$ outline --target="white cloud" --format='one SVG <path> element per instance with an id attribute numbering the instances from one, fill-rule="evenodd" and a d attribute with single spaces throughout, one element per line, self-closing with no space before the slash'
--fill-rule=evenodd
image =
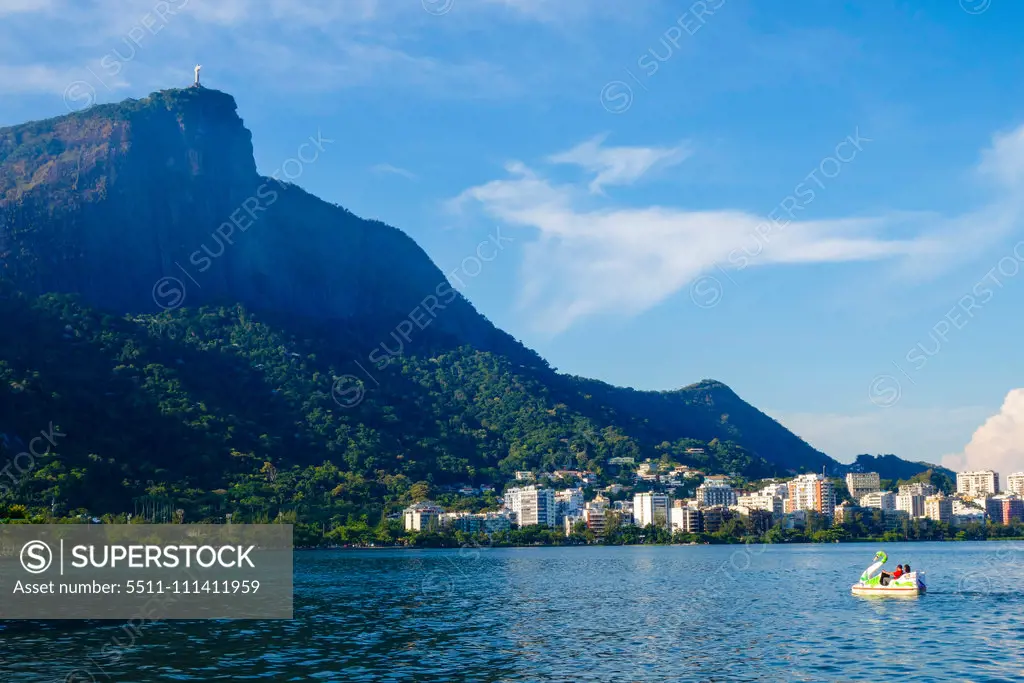
<path id="1" fill-rule="evenodd" d="M 391 174 L 398 175 L 412 181 L 418 180 L 418 176 L 411 171 L 386 163 L 375 164 L 372 170 L 377 173 Z"/>
<path id="2" fill-rule="evenodd" d="M 922 278 L 979 253 L 1021 222 L 1021 206 L 1013 188 L 1024 179 L 1024 154 L 1014 153 L 1024 145 L 1024 128 L 1012 134 L 996 137 L 979 170 L 998 181 L 1000 190 L 989 205 L 965 214 L 948 217 L 926 212 L 892 212 L 874 217 L 789 222 L 771 228 L 770 238 L 764 238 L 765 219 L 750 212 L 726 209 L 698 211 L 668 206 L 630 206 L 594 196 L 603 186 L 635 183 L 656 167 L 680 163 L 686 147 L 604 147 L 602 136 L 546 159 L 550 162 L 578 164 L 592 176 L 585 185 L 559 184 L 519 161 L 506 166 L 511 176 L 466 189 L 452 202 L 457 208 L 472 204 L 507 225 L 536 230 L 537 240 L 524 246 L 520 303 L 539 330 L 557 335 L 583 317 L 604 313 L 630 315 L 646 311 L 717 266 L 744 268 L 751 265 L 836 263 L 892 259 L 904 278 Z"/>
<path id="3" fill-rule="evenodd" d="M 966 471 L 992 469 L 998 472 L 1005 484 L 1005 477 L 1012 473 L 1024 471 L 1024 389 L 1014 389 L 1009 392 L 1005 398 L 999 413 L 990 417 L 977 429 L 962 452 L 945 456 L 941 464 L 956 471 Z"/>
<path id="4" fill-rule="evenodd" d="M 791 413 L 768 411 L 775 419 L 816 448 L 843 462 L 852 462 L 855 456 L 864 453 L 875 455 L 892 453 L 908 461 L 922 461 L 949 466 L 940 460 L 949 443 L 961 442 L 989 412 L 990 408 L 971 406 L 950 409 L 926 408 L 906 408 L 895 406 L 884 410 L 876 408 L 866 412 L 850 414 L 826 413 Z"/>
<path id="5" fill-rule="evenodd" d="M 601 193 L 604 186 L 613 185 L 629 185 L 656 168 L 666 168 L 680 163 L 691 154 L 685 145 L 673 147 L 601 147 L 608 134 L 601 134 L 567 151 L 547 157 L 549 162 L 557 164 L 569 164 L 576 165 L 596 176 L 588 187 L 592 193 Z"/>

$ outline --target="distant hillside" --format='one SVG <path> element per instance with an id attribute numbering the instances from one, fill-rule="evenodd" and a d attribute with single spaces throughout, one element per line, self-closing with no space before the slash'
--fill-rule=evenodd
<path id="1" fill-rule="evenodd" d="M 858 471 L 879 472 L 880 478 L 894 481 L 909 480 L 929 470 L 942 477 L 950 479 L 955 485 L 956 473 L 944 467 L 924 462 L 910 462 L 902 459 L 892 454 L 878 455 L 862 454 L 857 456 L 852 466 Z"/>
<path id="2" fill-rule="evenodd" d="M 407 234 L 381 223 L 363 220 L 296 187 L 257 175 L 250 138 L 229 95 L 204 88 L 167 91 L 54 119 L 0 129 L 0 336 L 0 459 L 11 457 L 24 441 L 53 421 L 69 435 L 7 494 L 9 499 L 100 512 L 129 510 L 138 496 L 161 496 L 199 516 L 227 510 L 294 511 L 340 519 L 355 515 L 378 516 L 409 499 L 416 481 L 439 486 L 464 482 L 501 484 L 517 469 L 585 466 L 604 473 L 612 456 L 667 457 L 711 470 L 756 475 L 843 468 L 713 379 L 674 391 L 642 392 L 555 373 L 544 360 L 476 312 Z M 314 138 L 306 158 L 328 142 Z"/>

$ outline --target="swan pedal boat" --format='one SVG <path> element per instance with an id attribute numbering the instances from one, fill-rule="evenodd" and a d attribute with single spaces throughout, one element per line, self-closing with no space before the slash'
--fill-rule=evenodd
<path id="1" fill-rule="evenodd" d="M 880 570 L 887 560 L 886 554 L 880 551 L 875 557 L 875 562 L 865 570 L 858 582 L 851 587 L 853 594 L 871 596 L 916 596 L 926 592 L 924 572 L 912 572 L 903 575 L 898 578 L 890 578 L 886 586 L 881 583 L 881 574 Z"/>

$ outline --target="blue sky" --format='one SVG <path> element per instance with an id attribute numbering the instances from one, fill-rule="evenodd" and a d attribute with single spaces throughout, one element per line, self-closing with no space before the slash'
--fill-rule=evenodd
<path id="1" fill-rule="evenodd" d="M 295 181 L 325 199 L 397 226 L 414 237 L 485 315 L 547 357 L 559 370 L 646 389 L 671 389 L 708 377 L 720 380 L 824 451 L 844 461 L 861 452 L 886 452 L 953 465 L 1024 470 L 1017 414 L 1024 287 L 1022 229 L 1024 170 L 1024 58 L 1015 29 L 1024 19 L 1024 6 L 1004 0 L 755 3 L 739 0 L 616 2 L 601 0 L 144 0 L 0 0 L 0 124 L 10 124 L 191 83 L 194 63 L 203 63 L 203 84 L 233 93 L 253 137 L 258 168 L 270 175 L 317 131 L 334 142 Z M 476 272 L 476 247 L 498 229 L 506 247 Z"/>

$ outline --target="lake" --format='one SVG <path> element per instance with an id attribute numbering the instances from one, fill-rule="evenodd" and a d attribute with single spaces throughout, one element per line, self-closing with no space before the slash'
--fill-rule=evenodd
<path id="1" fill-rule="evenodd" d="M 1018 681 L 1024 679 L 1024 542 L 541 548 L 512 549 L 319 551 L 295 554 L 295 620 L 272 622 L 173 622 L 146 624 L 134 644 L 115 657 L 106 648 L 122 630 L 118 624 L 6 631 L 0 661 L 0 680 L 85 682 L 216 681 L 829 681 Z M 853 597 L 849 589 L 879 548 L 888 552 L 890 569 L 905 561 L 926 574 L 929 593 L 913 600 Z"/>

